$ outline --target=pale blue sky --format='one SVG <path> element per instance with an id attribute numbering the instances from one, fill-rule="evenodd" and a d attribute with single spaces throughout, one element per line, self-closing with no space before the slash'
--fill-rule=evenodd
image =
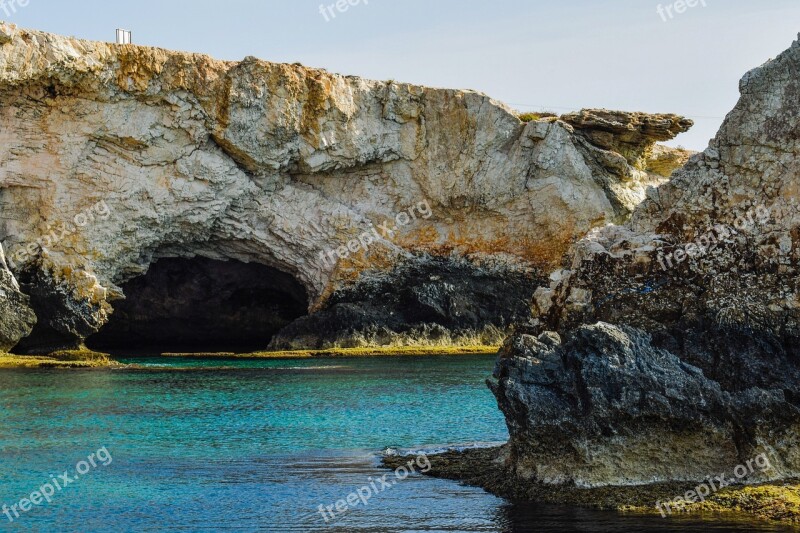
<path id="1" fill-rule="evenodd" d="M 558 112 L 585 107 L 679 113 L 696 118 L 696 128 L 673 142 L 695 149 L 704 148 L 738 98 L 738 81 L 745 72 L 788 48 L 800 30 L 800 0 L 709 0 L 665 22 L 657 13 L 657 5 L 671 2 L 651 0 L 406 0 L 364 0 L 327 22 L 319 12 L 320 0 L 29 0 L 30 4 L 7 17 L 0 9 L 0 17 L 25 27 L 98 40 L 113 40 L 117 26 L 132 29 L 134 43 L 210 54 L 218 58 L 236 60 L 251 54 L 270 61 L 294 62 L 374 79 L 390 79 L 441 87 L 476 89 L 523 110 L 551 109 Z"/>

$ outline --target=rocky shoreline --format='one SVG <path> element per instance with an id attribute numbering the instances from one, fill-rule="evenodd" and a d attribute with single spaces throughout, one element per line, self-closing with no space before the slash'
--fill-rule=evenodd
<path id="1" fill-rule="evenodd" d="M 160 49 L 83 41 L 0 24 L 0 109 L 0 126 L 10 141 L 0 145 L 0 210 L 0 353 L 53 354 L 52 358 L 3 358 L 8 365 L 90 366 L 114 364 L 85 350 L 86 342 L 129 347 L 133 339 L 209 343 L 233 338 L 273 349 L 383 349 L 410 345 L 493 346 L 505 339 L 490 387 L 506 420 L 511 439 L 502 449 L 441 456 L 436 475 L 462 479 L 511 498 L 614 507 L 647 505 L 650 498 L 681 494 L 717 473 L 733 471 L 764 456 L 770 468 L 747 471 L 737 482 L 786 493 L 785 503 L 795 488 L 779 485 L 800 477 L 800 43 L 744 76 L 740 100 L 704 153 L 693 155 L 659 145 L 692 126 L 683 116 L 590 109 L 557 117 L 523 117 L 483 94 L 368 80 L 251 58 L 236 63 Z M 761 510 L 756 489 L 747 488 L 723 500 Z"/>
<path id="2" fill-rule="evenodd" d="M 669 513 L 657 507 L 659 502 L 670 502 L 678 495 L 683 495 L 695 488 L 696 483 L 684 482 L 659 483 L 639 486 L 613 486 L 593 488 L 579 488 L 574 486 L 537 483 L 519 477 L 505 465 L 509 450 L 504 447 L 471 449 L 426 455 L 432 467 L 423 475 L 456 481 L 482 488 L 495 495 L 515 502 L 532 502 L 556 505 L 572 505 L 621 512 L 668 516 L 689 513 L 701 514 L 708 513 L 730 515 L 746 521 L 756 519 L 791 524 L 800 524 L 800 480 L 796 479 L 754 486 L 736 485 L 722 488 L 704 502 L 675 508 Z M 382 463 L 386 468 L 393 469 L 403 465 L 408 458 L 402 455 L 383 456 Z"/>
<path id="3" fill-rule="evenodd" d="M 180 353 L 164 352 L 158 353 L 130 351 L 122 355 L 126 357 L 138 356 L 162 358 L 165 363 L 182 359 L 196 359 L 226 361 L 261 360 L 346 359 L 390 357 L 395 358 L 438 357 L 450 357 L 483 355 L 494 358 L 499 347 L 488 345 L 406 345 L 401 346 L 291 350 L 244 353 L 222 352 L 190 352 Z M 4 353 L 0 353 L 0 369 L 31 368 L 71 369 L 76 368 L 126 368 L 132 366 L 120 363 L 114 355 L 85 349 L 79 350 L 64 350 L 37 356 L 23 356 Z"/>
<path id="4" fill-rule="evenodd" d="M 627 224 L 596 229 L 573 246 L 546 285 L 536 290 L 532 319 L 506 341 L 489 386 L 505 416 L 511 439 L 502 449 L 449 454 L 433 460 L 435 475 L 460 479 L 500 495 L 527 500 L 582 503 L 611 508 L 655 508 L 656 502 L 671 502 L 692 511 L 732 509 L 797 522 L 800 436 L 800 307 L 798 303 L 800 263 L 799 157 L 800 153 L 800 44 L 797 40 L 789 50 L 742 78 L 741 98 L 706 151 L 694 157 L 669 182 L 651 191 Z M 738 472 L 736 485 L 704 499 L 691 489 L 723 472 Z M 759 457 L 769 468 L 747 468 Z"/>
<path id="5" fill-rule="evenodd" d="M 0 369 L 96 369 L 119 368 L 125 367 L 105 354 L 83 350 L 67 351 L 54 352 L 45 356 L 21 356 L 0 353 Z"/>

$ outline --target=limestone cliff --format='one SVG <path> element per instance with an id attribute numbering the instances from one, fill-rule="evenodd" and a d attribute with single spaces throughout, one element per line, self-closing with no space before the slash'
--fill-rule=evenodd
<path id="1" fill-rule="evenodd" d="M 779 57 L 748 73 L 740 82 L 741 98 L 706 151 L 696 156 L 666 184 L 651 190 L 628 224 L 597 229 L 574 245 L 548 284 L 536 291 L 533 321 L 505 344 L 492 386 L 511 431 L 507 464 L 523 483 L 569 484 L 586 487 L 644 484 L 665 481 L 698 481 L 732 469 L 765 452 L 773 467 L 748 481 L 800 477 L 800 300 L 798 282 L 800 247 L 800 40 Z"/>
<path id="2" fill-rule="evenodd" d="M 648 115 L 585 111 L 580 119 L 522 122 L 510 109 L 480 93 L 364 80 L 295 65 L 269 63 L 249 56 L 239 63 L 153 48 L 76 40 L 0 23 L 0 238 L 40 321 L 22 346 L 29 352 L 74 346 L 101 329 L 124 294 L 125 284 L 147 272 L 158 259 L 206 259 L 260 264 L 292 277 L 304 288 L 305 308 L 337 314 L 343 306 L 364 318 L 361 329 L 388 334 L 358 337 L 370 343 L 416 327 L 422 331 L 447 322 L 447 334 L 504 327 L 517 318 L 544 271 L 550 271 L 572 242 L 594 227 L 626 219 L 654 179 L 665 179 L 663 158 L 656 173 L 646 172 L 657 143 L 687 129 L 692 122 L 673 115 Z M 396 286 L 393 276 L 411 271 L 426 276 L 427 289 L 407 294 L 420 311 L 397 321 L 392 302 L 363 309 L 378 296 L 363 287 Z M 493 278 L 503 306 L 465 308 L 463 325 L 449 283 L 457 277 L 470 301 L 469 277 L 479 281 Z M 283 344 L 348 342 L 358 333 L 334 328 L 321 337 L 313 317 L 281 337 Z M 139 303 L 134 303 L 121 314 L 132 318 Z"/>

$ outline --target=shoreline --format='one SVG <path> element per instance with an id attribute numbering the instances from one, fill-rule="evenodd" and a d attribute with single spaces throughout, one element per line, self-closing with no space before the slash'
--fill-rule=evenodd
<path id="1" fill-rule="evenodd" d="M 162 353 L 161 357 L 174 358 L 196 358 L 229 360 L 250 359 L 299 359 L 332 358 L 393 357 L 424 356 L 497 355 L 500 346 L 474 345 L 476 346 L 403 346 L 381 347 L 338 348 L 255 352 L 242 354 L 230 353 Z"/>
<path id="2" fill-rule="evenodd" d="M 698 484 L 694 482 L 669 482 L 636 486 L 613 486 L 584 489 L 562 485 L 544 485 L 521 479 L 504 466 L 505 446 L 454 451 L 427 456 L 432 467 L 425 475 L 436 478 L 462 482 L 467 485 L 481 488 L 494 495 L 514 501 L 559 505 L 567 505 L 651 516 L 660 514 L 655 505 L 658 501 L 670 501 L 677 494 L 684 494 Z M 769 483 L 724 487 L 703 502 L 688 504 L 685 511 L 678 511 L 664 518 L 709 515 L 764 521 L 785 525 L 800 525 L 800 479 L 784 483 Z M 385 456 L 381 463 L 388 468 L 396 468 L 404 463 L 406 456 Z"/>
<path id="3" fill-rule="evenodd" d="M 500 346 L 475 345 L 477 346 L 409 346 L 387 347 L 343 348 L 312 350 L 269 351 L 248 353 L 220 352 L 198 352 L 176 353 L 167 352 L 159 354 L 132 357 L 148 357 L 170 359 L 249 360 L 295 360 L 385 357 L 431 357 L 477 355 L 496 355 Z M 0 369 L 68 368 L 72 369 L 103 368 L 121 368 L 127 366 L 118 361 L 116 356 L 86 349 L 58 351 L 47 355 L 21 355 L 0 353 Z"/>
<path id="4" fill-rule="evenodd" d="M 45 355 L 20 355 L 4 353 L 0 353 L 0 369 L 84 369 L 115 368 L 125 366 L 112 359 L 108 354 L 86 350 L 64 350 Z"/>

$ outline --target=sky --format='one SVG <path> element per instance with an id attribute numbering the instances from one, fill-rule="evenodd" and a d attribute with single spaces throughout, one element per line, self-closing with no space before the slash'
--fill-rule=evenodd
<path id="1" fill-rule="evenodd" d="M 695 119 L 695 127 L 669 144 L 702 151 L 738 98 L 738 83 L 744 73 L 787 49 L 800 33 L 800 0 L 692 0 L 694 7 L 658 0 L 365 0 L 341 0 L 342 10 L 331 0 L 31 0 L 22 8 L 17 0 L 0 0 L 0 18 L 24 27 L 95 40 L 114 41 L 116 28 L 131 29 L 134 43 L 209 54 L 219 59 L 238 60 L 250 55 L 271 61 L 303 64 L 367 78 L 480 91 L 519 110 L 566 112 L 588 107 L 679 114 Z"/>

